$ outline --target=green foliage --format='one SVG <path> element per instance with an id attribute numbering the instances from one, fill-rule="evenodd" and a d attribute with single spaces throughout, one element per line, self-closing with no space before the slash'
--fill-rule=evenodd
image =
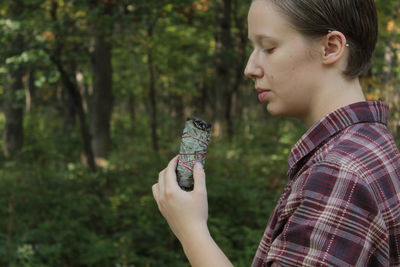
<path id="1" fill-rule="evenodd" d="M 119 138 L 115 137 L 114 151 L 110 158 L 110 167 L 92 175 L 77 159 L 77 151 L 81 145 L 76 130 L 66 134 L 61 131 L 62 125 L 52 112 L 42 111 L 27 116 L 25 120 L 26 140 L 24 151 L 16 161 L 6 163 L 2 161 L 0 168 L 0 230 L 0 266 L 8 262 L 13 266 L 144 266 L 189 266 L 180 246 L 158 210 L 151 192 L 151 185 L 156 182 L 158 173 L 178 150 L 179 136 L 163 140 L 162 157 L 158 159 L 148 148 L 150 142 L 140 130 L 133 135 L 126 121 L 115 121 L 113 128 Z M 249 126 L 253 135 L 248 135 L 231 142 L 215 139 L 210 145 L 206 166 L 210 211 L 209 225 L 213 236 L 237 266 L 248 266 L 264 230 L 265 225 L 277 199 L 278 193 L 285 182 L 285 178 L 273 176 L 285 170 L 288 148 L 297 138 L 291 130 L 296 129 L 295 122 L 285 121 L 270 123 L 261 124 L 254 122 Z M 276 136 L 276 124 L 283 134 L 285 141 L 270 142 L 270 137 Z M 271 185 L 271 180 L 280 180 L 279 189 Z M 141 128 L 145 128 L 147 121 L 138 122 Z M 269 174 L 264 168 L 276 170 Z M 268 163 L 268 157 L 272 157 L 276 160 Z"/>

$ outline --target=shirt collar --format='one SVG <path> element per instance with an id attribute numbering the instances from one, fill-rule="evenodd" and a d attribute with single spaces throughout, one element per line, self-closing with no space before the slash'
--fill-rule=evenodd
<path id="1" fill-rule="evenodd" d="M 290 154 L 288 163 L 287 176 L 292 179 L 301 166 L 302 159 L 315 150 L 319 146 L 332 136 L 351 125 L 364 122 L 377 122 L 387 125 L 389 105 L 381 101 L 365 101 L 363 102 L 359 102 L 340 108 L 332 112 L 325 116 L 311 127 L 294 146 Z"/>

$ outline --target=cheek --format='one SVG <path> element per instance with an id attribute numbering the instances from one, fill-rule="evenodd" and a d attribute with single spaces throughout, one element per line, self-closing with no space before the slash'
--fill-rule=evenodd
<path id="1" fill-rule="evenodd" d="M 265 74 L 266 77 L 271 88 L 281 92 L 285 91 L 286 87 L 290 86 L 292 84 L 291 83 L 295 82 L 298 72 L 297 68 L 293 63 L 289 62 L 282 62 L 282 61 L 276 64 L 271 64 Z"/>
<path id="2" fill-rule="evenodd" d="M 290 54 L 287 51 L 276 57 L 274 61 L 269 64 L 269 72 L 267 72 L 267 76 L 272 85 L 278 86 L 278 91 L 280 86 L 285 87 L 291 87 L 293 91 L 297 87 L 301 87 L 301 83 L 302 84 L 313 75 L 312 72 L 312 61 L 304 49 L 299 50 L 294 50 L 295 53 Z"/>
<path id="3" fill-rule="evenodd" d="M 269 60 L 265 68 L 266 70 L 266 75 L 270 83 L 274 82 L 280 83 L 285 81 L 293 75 L 297 70 L 299 62 L 294 55 L 291 55 L 284 51 L 282 53 Z"/>

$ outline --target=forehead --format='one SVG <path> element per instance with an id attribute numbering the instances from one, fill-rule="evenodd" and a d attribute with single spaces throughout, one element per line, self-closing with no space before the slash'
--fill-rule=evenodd
<path id="1" fill-rule="evenodd" d="M 258 41 L 260 38 L 268 40 L 269 39 L 278 39 L 287 37 L 289 35 L 297 33 L 290 25 L 286 18 L 283 14 L 279 12 L 273 4 L 266 0 L 256 0 L 251 4 L 248 16 L 248 30 L 249 38 L 253 41 Z"/>

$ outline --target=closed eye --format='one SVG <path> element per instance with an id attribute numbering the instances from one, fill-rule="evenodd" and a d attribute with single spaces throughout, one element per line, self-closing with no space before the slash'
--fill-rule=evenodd
<path id="1" fill-rule="evenodd" d="M 269 53 L 267 54 L 272 54 L 275 50 L 275 48 L 272 48 L 268 49 L 264 49 L 264 52 Z"/>

